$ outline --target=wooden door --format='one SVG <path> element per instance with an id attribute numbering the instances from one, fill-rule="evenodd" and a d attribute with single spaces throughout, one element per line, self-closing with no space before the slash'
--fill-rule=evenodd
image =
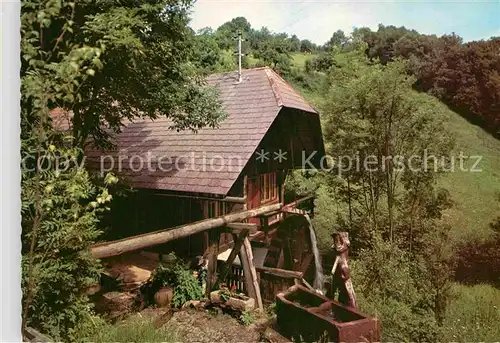
<path id="1" fill-rule="evenodd" d="M 260 187 L 259 180 L 258 176 L 253 178 L 248 178 L 247 181 L 247 209 L 251 209 L 258 208 L 260 205 Z M 258 225 L 260 225 L 260 219 L 258 218 L 249 218 L 248 221 L 250 223 L 254 223 Z"/>

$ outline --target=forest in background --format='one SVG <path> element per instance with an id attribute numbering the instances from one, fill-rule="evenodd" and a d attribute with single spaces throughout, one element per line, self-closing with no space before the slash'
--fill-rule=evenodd
<path id="1" fill-rule="evenodd" d="M 110 131 L 118 131 L 122 120 L 131 119 L 140 114 L 154 118 L 160 115 L 171 116 L 178 129 L 193 129 L 216 125 L 223 117 L 213 89 L 203 85 L 203 74 L 236 70 L 235 37 L 239 30 L 243 36 L 244 67 L 270 66 L 300 90 L 320 110 L 328 154 L 383 156 L 397 151 L 402 153 L 429 150 L 449 157 L 460 145 L 476 147 L 486 155 L 487 171 L 473 176 L 432 172 L 399 174 L 392 164 L 381 172 L 353 171 L 339 176 L 337 168 L 328 173 L 295 173 L 287 185 L 294 195 L 316 193 L 314 222 L 322 250 L 328 251 L 331 230 L 349 230 L 352 242 L 354 282 L 362 309 L 381 318 L 385 340 L 409 341 L 466 340 L 492 341 L 500 336 L 496 323 L 500 320 L 498 278 L 500 274 L 498 202 L 498 145 L 500 90 L 500 38 L 466 44 L 455 34 L 439 37 L 420 34 L 413 30 L 380 25 L 377 31 L 359 27 L 349 36 L 338 30 L 322 47 L 294 36 L 251 27 L 246 18 L 238 17 L 213 30 L 209 28 L 194 32 L 188 27 L 191 2 L 106 2 L 78 4 L 69 1 L 53 2 L 25 1 L 22 14 L 22 154 L 48 155 L 49 160 L 62 155 L 81 160 L 83 143 L 89 136 L 102 145 L 109 144 L 108 131 L 98 124 L 105 120 Z M 71 165 L 65 171 L 23 171 L 23 324 L 36 327 L 58 339 L 83 340 L 102 325 L 82 291 L 99 276 L 100 265 L 88 255 L 88 247 L 103 234 L 99 223 L 112 197 L 116 177 L 108 174 L 103 180 Z M 64 137 L 52 130 L 48 113 L 56 105 L 74 109 L 76 121 L 71 137 Z M 460 237 L 461 223 L 449 218 L 461 215 L 452 209 L 467 203 L 475 206 L 467 215 L 469 233 L 479 228 L 485 235 Z M 475 188 L 459 184 L 473 180 L 485 183 Z M 462 119 L 453 111 L 491 133 L 492 137 Z M 109 105 L 116 99 L 121 99 L 118 106 Z M 480 199 L 470 201 L 471 193 Z"/>
<path id="2" fill-rule="evenodd" d="M 439 37 L 435 35 L 425 35 L 404 27 L 387 26 L 380 24 L 377 31 L 373 31 L 369 28 L 355 28 L 349 36 L 341 30 L 334 31 L 329 41 L 319 46 L 306 39 L 301 40 L 295 35 L 284 33 L 274 33 L 265 27 L 256 30 L 244 17 L 237 17 L 216 29 L 208 28 L 200 30 L 195 34 L 200 54 L 194 62 L 202 69 L 208 72 L 218 72 L 234 70 L 235 66 L 234 50 L 236 45 L 233 37 L 240 31 L 244 36 L 243 51 L 247 56 L 243 60 L 243 67 L 268 65 L 285 76 L 293 77 L 294 53 L 312 54 L 314 58 L 306 58 L 305 71 L 326 72 L 333 67 L 334 62 L 332 50 L 345 53 L 357 48 L 363 43 L 367 45 L 363 52 L 372 61 L 376 60 L 384 65 L 399 57 L 409 61 L 409 72 L 417 78 L 414 88 L 430 93 L 470 120 L 496 135 L 500 134 L 500 37 L 492 37 L 486 41 L 463 42 L 461 37 L 453 33 Z"/>

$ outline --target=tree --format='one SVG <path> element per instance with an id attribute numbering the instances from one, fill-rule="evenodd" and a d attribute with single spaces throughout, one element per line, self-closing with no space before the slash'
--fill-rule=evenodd
<path id="1" fill-rule="evenodd" d="M 395 304 L 385 311 L 402 310 L 401 315 L 416 321 L 428 320 L 426 313 L 431 311 L 436 315 L 432 325 L 442 323 L 453 267 L 450 255 L 443 253 L 448 250 L 447 228 L 439 224 L 442 211 L 451 206 L 448 193 L 436 187 L 436 183 L 440 174 L 449 167 L 453 140 L 446 134 L 442 122 L 435 112 L 435 105 L 423 95 L 411 90 L 415 79 L 407 75 L 408 65 L 402 61 L 395 61 L 385 66 L 381 64 L 371 64 L 362 58 L 362 48 L 330 70 L 332 85 L 322 112 L 326 119 L 324 127 L 325 139 L 333 160 L 330 172 L 330 184 L 337 183 L 334 193 L 338 212 L 330 215 L 331 220 L 343 225 L 353 239 L 353 249 L 366 249 L 362 262 L 368 270 L 362 283 L 366 290 L 373 290 L 377 278 L 385 279 L 391 283 L 401 279 L 401 275 L 388 278 L 388 265 L 373 264 L 365 259 L 381 259 L 390 263 L 405 264 L 405 289 L 389 289 L 395 285 L 377 286 L 377 295 L 373 298 L 379 305 L 383 298 Z M 416 340 L 429 339 L 429 332 L 413 331 L 412 326 L 402 326 L 391 331 L 390 339 L 401 339 L 395 333 L 407 335 L 405 339 Z M 401 296 L 401 292 L 409 291 L 416 292 L 412 297 Z"/>
<path id="2" fill-rule="evenodd" d="M 110 133 L 119 131 L 123 120 L 144 117 L 156 118 L 160 116 L 170 117 L 177 129 L 197 129 L 204 126 L 215 126 L 222 114 L 214 89 L 204 86 L 203 80 L 197 77 L 195 69 L 188 63 L 193 54 L 193 33 L 188 27 L 188 12 L 192 1 L 155 1 L 121 1 L 80 2 L 71 8 L 63 7 L 55 13 L 51 2 L 39 1 L 27 1 L 22 4 L 22 15 L 29 16 L 36 13 L 44 23 L 36 33 L 25 32 L 26 37 L 41 54 L 50 57 L 49 63 L 59 63 L 64 55 L 55 51 L 70 53 L 68 46 L 88 46 L 94 48 L 87 51 L 86 62 L 82 67 L 74 63 L 72 68 L 84 68 L 87 77 L 74 79 L 78 91 L 63 98 L 55 99 L 49 103 L 49 108 L 60 107 L 73 111 L 73 133 L 75 146 L 83 147 L 90 137 L 96 145 L 107 145 Z M 31 54 L 24 54 L 21 74 L 24 75 L 32 60 Z M 194 102 L 204 106 L 193 106 Z"/>
<path id="3" fill-rule="evenodd" d="M 38 2 L 24 2 L 21 20 L 21 50 L 24 61 L 21 77 L 22 90 L 21 95 L 22 213 L 22 275 L 23 307 L 22 330 L 28 325 L 33 326 L 55 339 L 73 341 L 79 339 L 78 331 L 90 326 L 91 307 L 84 290 L 97 282 L 101 265 L 91 256 L 89 247 L 101 235 L 97 225 L 100 214 L 111 199 L 107 188 L 118 180 L 113 176 L 108 174 L 99 187 L 93 183 L 89 174 L 78 162 L 82 152 L 78 147 L 72 147 L 72 137 L 54 130 L 51 124 L 49 112 L 52 105 L 60 101 L 72 106 L 77 101 L 77 95 L 83 84 L 92 78 L 92 70 L 102 65 L 98 48 L 81 45 L 65 38 L 72 24 L 66 14 L 75 12 L 75 3 L 63 1 L 44 3 L 42 8 Z M 54 43 L 43 34 L 53 29 L 52 24 L 56 20 L 62 29 Z"/>
<path id="4" fill-rule="evenodd" d="M 343 31 L 339 29 L 335 32 L 333 34 L 329 41 L 326 44 L 326 49 L 330 49 L 334 46 L 336 46 L 342 48 L 344 45 L 348 40 L 348 39 Z"/>
<path id="5" fill-rule="evenodd" d="M 395 204 L 402 202 L 397 192 L 401 183 L 410 192 L 416 178 L 421 179 L 418 183 L 418 187 L 431 187 L 435 177 L 434 169 L 422 168 L 423 164 L 409 165 L 406 159 L 416 154 L 421 162 L 424 158 L 424 154 L 432 154 L 436 156 L 447 156 L 452 143 L 450 138 L 442 133 L 442 125 L 435 116 L 431 105 L 419 103 L 418 95 L 413 93 L 410 88 L 415 80 L 405 75 L 406 65 L 401 62 L 394 63 L 386 67 L 380 65 L 366 66 L 362 62 L 352 67 L 357 75 L 345 75 L 346 71 L 332 70 L 332 79 L 336 82 L 328 98 L 328 104 L 324 112 L 328 118 L 325 133 L 326 139 L 332 143 L 332 153 L 334 157 L 340 152 L 354 161 L 365 161 L 370 158 L 372 167 L 350 168 L 345 175 L 353 183 L 360 183 L 364 190 L 360 201 L 364 204 L 366 213 L 370 213 L 372 226 L 377 229 L 388 228 L 387 237 L 394 240 Z M 382 208 L 387 214 L 387 218 L 379 218 Z M 381 201 L 386 201 L 385 206 L 381 206 Z M 340 164 L 337 168 L 348 168 Z M 445 158 L 443 167 L 449 161 Z M 412 134 L 418 127 L 417 134 Z"/>
<path id="6" fill-rule="evenodd" d="M 236 67 L 236 62 L 233 54 L 232 53 L 228 59 L 225 53 L 226 51 L 220 49 L 214 32 L 210 29 L 201 29 L 195 37 L 195 46 L 192 60 L 197 69 L 203 73 L 206 74 L 217 72 L 225 72 L 234 70 Z"/>
<path id="7" fill-rule="evenodd" d="M 216 37 L 218 41 L 220 48 L 224 50 L 229 50 L 234 51 L 236 46 L 234 38 L 237 36 L 238 32 L 242 33 L 244 39 L 247 39 L 251 34 L 252 29 L 250 24 L 245 17 L 236 17 L 218 27 L 216 31 Z M 245 41 L 243 45 L 243 51 L 245 52 L 248 50 L 249 46 L 248 42 Z"/>
<path id="8" fill-rule="evenodd" d="M 310 53 L 314 51 L 315 50 L 315 46 L 311 41 L 306 39 L 301 41 L 300 50 L 302 52 Z"/>
<path id="9" fill-rule="evenodd" d="M 291 51 L 296 52 L 300 51 L 300 49 L 301 43 L 299 38 L 294 34 L 289 38 L 290 50 Z"/>
<path id="10" fill-rule="evenodd" d="M 279 36 L 275 36 L 270 39 L 268 39 L 261 43 L 258 49 L 254 52 L 254 56 L 262 60 L 265 64 L 270 65 L 273 69 L 282 73 L 286 73 L 290 71 L 291 65 L 291 57 L 288 48 L 286 39 L 280 38 Z"/>
<path id="11" fill-rule="evenodd" d="M 212 90 L 196 80 L 196 70 L 190 63 L 193 34 L 187 27 L 187 12 L 190 2 L 89 1 L 76 4 L 64 1 L 23 1 L 21 14 L 22 92 L 21 100 L 22 182 L 22 251 L 23 329 L 30 325 L 58 340 L 77 341 L 81 333 L 93 327 L 91 305 L 85 292 L 87 288 L 97 282 L 101 268 L 99 262 L 91 256 L 89 247 L 100 237 L 99 221 L 111 197 L 109 189 L 117 180 L 112 174 L 98 180 L 86 170 L 81 162 L 83 144 L 90 138 L 97 144 L 105 145 L 109 130 L 118 131 L 122 119 L 143 116 L 154 118 L 161 115 L 169 115 L 177 127 L 195 129 L 205 124 L 215 125 L 220 117 L 220 108 Z M 55 131 L 52 125 L 50 112 L 55 107 L 74 110 L 73 133 Z"/>

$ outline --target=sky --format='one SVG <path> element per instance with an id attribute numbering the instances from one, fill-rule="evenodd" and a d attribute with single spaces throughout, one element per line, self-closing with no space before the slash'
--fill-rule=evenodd
<path id="1" fill-rule="evenodd" d="M 442 35 L 454 32 L 467 41 L 487 39 L 493 36 L 500 36 L 500 0 L 472 1 L 386 1 L 382 0 L 376 1 L 288 0 L 198 0 L 193 7 L 191 27 L 196 30 L 206 27 L 216 28 L 235 17 L 244 16 L 255 29 L 265 26 L 273 32 L 285 32 L 296 35 L 301 39 L 308 39 L 318 44 L 323 44 L 329 39 L 334 31 L 340 29 L 347 33 L 351 32 L 354 27 L 369 27 L 373 30 L 377 29 L 378 24 L 401 26 L 416 30 L 420 33 Z"/>

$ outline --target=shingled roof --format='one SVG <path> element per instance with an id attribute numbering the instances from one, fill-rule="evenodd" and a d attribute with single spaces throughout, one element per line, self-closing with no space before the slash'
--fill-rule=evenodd
<path id="1" fill-rule="evenodd" d="M 172 124 L 168 118 L 140 120 L 126 125 L 116 139 L 117 150 L 104 159 L 105 165 L 112 160 L 117 169 L 118 154 L 124 158 L 121 164 L 121 173 L 133 187 L 185 192 L 207 193 L 226 196 L 282 108 L 286 107 L 296 109 L 317 115 L 317 111 L 283 79 L 269 67 L 242 70 L 242 81 L 238 83 L 238 76 L 235 72 L 212 75 L 208 77 L 208 83 L 219 88 L 221 101 L 227 117 L 218 128 L 204 128 L 195 133 L 188 131 L 177 132 L 169 129 Z M 94 160 L 103 153 L 90 150 L 87 154 L 90 160 Z M 140 157 L 147 161 L 149 153 L 150 171 L 146 165 L 140 168 Z"/>

